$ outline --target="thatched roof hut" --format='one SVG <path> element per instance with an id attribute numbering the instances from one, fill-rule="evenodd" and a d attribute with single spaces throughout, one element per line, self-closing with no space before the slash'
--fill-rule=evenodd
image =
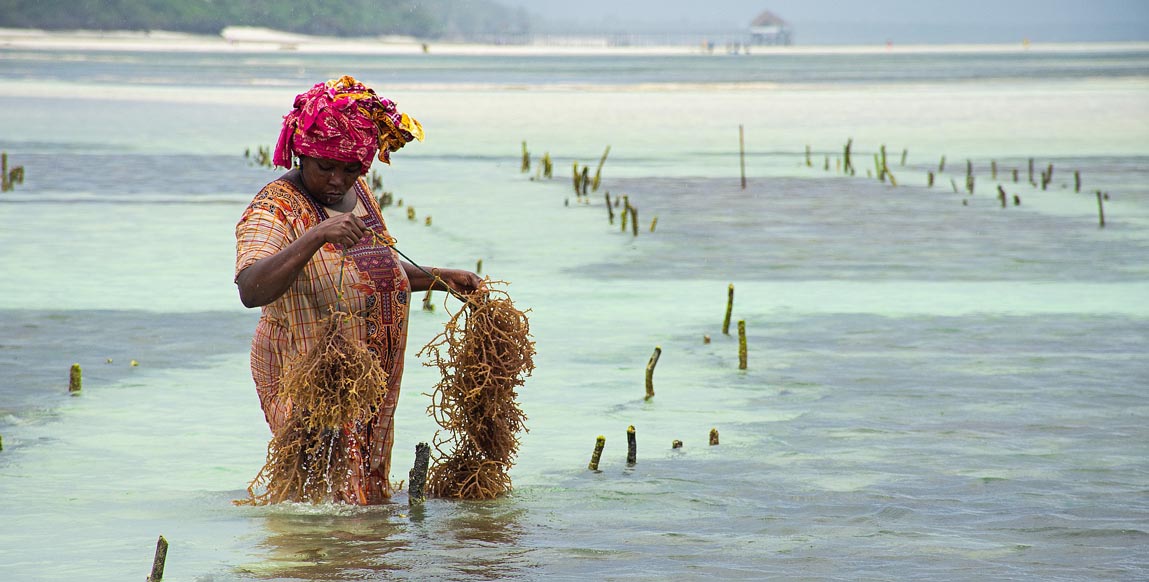
<path id="1" fill-rule="evenodd" d="M 770 11 L 764 11 L 752 21 L 750 26 L 751 44 L 756 45 L 775 45 L 780 44 L 789 45 L 792 41 L 792 32 L 789 23 Z"/>

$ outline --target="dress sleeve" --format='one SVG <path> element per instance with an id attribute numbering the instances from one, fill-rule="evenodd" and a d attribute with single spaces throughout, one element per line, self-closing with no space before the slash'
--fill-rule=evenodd
<path id="1" fill-rule="evenodd" d="M 290 244 L 296 236 L 292 224 L 299 217 L 291 217 L 295 213 L 288 202 L 265 189 L 245 210 L 236 227 L 235 235 L 237 247 L 235 277 L 246 268 L 261 259 L 275 254 Z"/>

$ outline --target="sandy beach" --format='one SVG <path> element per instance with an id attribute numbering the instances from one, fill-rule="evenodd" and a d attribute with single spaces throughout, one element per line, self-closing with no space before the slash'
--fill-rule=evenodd
<path id="1" fill-rule="evenodd" d="M 58 51 L 69 50 L 199 52 L 240 53 L 292 52 L 310 54 L 410 55 L 419 54 L 487 56 L 506 55 L 545 55 L 568 56 L 622 55 L 641 56 L 674 55 L 728 55 L 727 48 L 721 45 L 705 46 L 705 35 L 700 34 L 698 43 L 690 45 L 615 45 L 606 38 L 547 36 L 522 44 L 486 44 L 428 40 L 399 36 L 356 38 L 315 37 L 253 27 L 227 27 L 218 35 L 202 35 L 165 31 L 54 31 L 0 28 L 0 49 Z M 1104 52 L 1145 50 L 1149 45 L 1145 42 L 1079 43 L 1039 43 L 1020 40 L 1010 44 L 802 45 L 741 47 L 739 55 L 856 54 L 1014 53 L 1031 52 Z"/>

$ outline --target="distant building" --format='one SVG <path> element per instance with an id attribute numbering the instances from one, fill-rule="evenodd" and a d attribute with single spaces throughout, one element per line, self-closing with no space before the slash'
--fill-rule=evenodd
<path id="1" fill-rule="evenodd" d="M 769 11 L 764 11 L 754 19 L 750 26 L 750 45 L 790 45 L 792 41 L 791 27 L 786 21 Z"/>

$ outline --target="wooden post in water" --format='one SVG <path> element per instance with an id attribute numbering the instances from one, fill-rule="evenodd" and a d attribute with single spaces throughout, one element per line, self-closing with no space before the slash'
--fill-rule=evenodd
<path id="1" fill-rule="evenodd" d="M 940 159 L 938 170 L 939 174 L 944 172 L 945 164 L 945 159 L 946 159 L 944 155 L 942 155 Z"/>
<path id="2" fill-rule="evenodd" d="M 734 299 L 734 286 L 731 282 L 728 287 L 728 299 L 722 331 L 724 335 L 729 335 L 729 329 L 731 321 L 732 308 Z"/>
<path id="3" fill-rule="evenodd" d="M 747 352 L 746 329 L 745 320 L 739 320 L 738 323 L 739 349 L 739 369 L 743 370 L 747 369 Z"/>
<path id="4" fill-rule="evenodd" d="M 69 392 L 72 393 L 80 392 L 82 387 L 82 373 L 80 364 L 75 363 L 70 367 L 69 382 Z"/>
<path id="5" fill-rule="evenodd" d="M 715 446 L 719 445 L 719 433 L 716 428 L 712 428 L 709 433 L 709 446 Z"/>
<path id="6" fill-rule="evenodd" d="M 908 153 L 908 149 L 903 149 L 902 155 L 901 157 L 900 164 L 901 166 L 905 166 Z"/>
<path id="7" fill-rule="evenodd" d="M 996 160 L 991 160 L 991 179 L 996 180 L 997 178 L 997 167 Z"/>
<path id="8" fill-rule="evenodd" d="M 1013 168 L 1012 173 L 1013 182 L 1016 183 L 1019 181 L 1019 177 L 1018 170 L 1017 168 Z"/>
<path id="9" fill-rule="evenodd" d="M 477 260 L 476 269 L 476 274 L 481 274 L 482 272 L 483 261 L 481 258 Z"/>
<path id="10" fill-rule="evenodd" d="M 601 171 L 610 151 L 610 146 L 607 145 L 600 159 L 592 184 L 592 190 L 596 192 L 600 186 L 601 176 Z"/>
<path id="11" fill-rule="evenodd" d="M 621 232 L 625 233 L 627 229 L 628 222 L 630 213 L 630 207 L 628 197 L 624 196 L 625 205 L 623 207 L 621 213 L 621 219 L 620 224 L 621 228 Z"/>
<path id="12" fill-rule="evenodd" d="M 650 358 L 646 367 L 645 384 L 646 393 L 645 398 L 647 400 L 653 398 L 655 394 L 653 384 L 653 374 L 661 354 L 661 346 L 656 346 Z"/>
<path id="13" fill-rule="evenodd" d="M 681 440 L 675 439 L 672 442 L 672 449 L 679 449 L 683 447 L 683 444 Z"/>
<path id="14" fill-rule="evenodd" d="M 572 181 L 574 190 L 576 194 L 576 197 L 580 195 L 581 191 L 581 181 L 580 183 L 581 175 L 579 169 L 579 165 L 576 159 L 573 163 L 573 168 Z"/>
<path id="15" fill-rule="evenodd" d="M 598 471 L 599 464 L 605 443 L 605 436 L 599 435 L 596 440 L 594 451 L 593 451 L 591 460 L 588 465 L 588 469 L 594 471 Z"/>
<path id="16" fill-rule="evenodd" d="M 8 192 L 11 188 L 8 179 L 8 160 L 6 152 L 0 152 L 0 192 Z"/>
<path id="17" fill-rule="evenodd" d="M 844 172 L 854 176 L 855 170 L 851 160 L 851 156 L 852 138 L 849 138 L 844 148 Z"/>
<path id="18" fill-rule="evenodd" d="M 1103 196 L 1101 191 L 1097 189 L 1096 194 L 1098 204 L 1099 214 L 1099 227 L 1104 229 L 1105 225 L 1105 220 L 1103 202 Z"/>
<path id="19" fill-rule="evenodd" d="M 637 210 L 635 206 L 631 205 L 630 207 L 632 233 L 634 237 L 638 237 L 638 225 Z"/>
<path id="20" fill-rule="evenodd" d="M 587 193 L 590 180 L 589 177 L 589 166 L 585 166 L 582 168 L 580 180 L 581 186 L 581 195 L 586 197 Z"/>
<path id="21" fill-rule="evenodd" d="M 1028 177 L 1030 185 L 1036 185 L 1036 182 L 1034 180 L 1034 159 L 1029 157 L 1028 162 Z"/>
<path id="22" fill-rule="evenodd" d="M 1074 174 L 1075 178 L 1075 192 L 1079 193 L 1081 190 L 1081 178 L 1079 170 L 1075 170 Z"/>
<path id="23" fill-rule="evenodd" d="M 805 147 L 805 162 L 807 167 L 812 167 L 811 156 L 811 148 L 808 144 Z M 741 130 L 741 125 L 740 128 Z"/>
<path id="24" fill-rule="evenodd" d="M 928 187 L 932 188 L 934 185 L 934 174 L 932 171 L 928 172 Z"/>
<path id="25" fill-rule="evenodd" d="M 434 311 L 434 305 L 432 302 L 432 290 L 428 289 L 425 294 L 422 305 L 422 309 L 425 311 Z"/>
<path id="26" fill-rule="evenodd" d="M 652 218 L 652 219 L 649 230 L 652 234 L 654 232 L 658 221 L 658 217 L 656 216 Z"/>
<path id="27" fill-rule="evenodd" d="M 740 158 L 741 188 L 742 190 L 746 190 L 745 162 L 744 164 L 744 132 L 743 125 L 739 124 L 739 136 Z"/>
<path id="28" fill-rule="evenodd" d="M 1007 195 L 1002 186 L 998 184 L 997 190 L 998 188 L 1000 202 L 1003 209 L 1007 207 Z"/>
<path id="29" fill-rule="evenodd" d="M 162 581 L 166 561 L 166 557 L 168 549 L 168 541 L 160 534 L 157 543 L 151 573 L 147 578 L 147 582 L 158 582 Z"/>
<path id="30" fill-rule="evenodd" d="M 530 169 L 530 158 L 527 146 L 527 142 L 524 140 L 522 143 L 522 150 L 521 173 L 528 173 Z"/>
<path id="31" fill-rule="evenodd" d="M 430 453 L 430 448 L 427 442 L 421 442 L 416 445 L 416 451 L 414 464 L 412 468 L 409 472 L 409 485 L 408 489 L 409 495 L 409 506 L 417 505 L 425 501 L 425 487 L 428 474 Z"/>
<path id="32" fill-rule="evenodd" d="M 613 210 L 611 205 L 611 201 L 609 191 L 605 191 L 605 202 L 608 213 L 609 222 L 612 226 L 614 222 L 614 215 Z"/>
<path id="33" fill-rule="evenodd" d="M 634 426 L 630 425 L 627 430 L 627 439 L 628 443 L 627 462 L 626 460 L 628 466 L 634 466 L 636 463 L 636 430 Z"/>

